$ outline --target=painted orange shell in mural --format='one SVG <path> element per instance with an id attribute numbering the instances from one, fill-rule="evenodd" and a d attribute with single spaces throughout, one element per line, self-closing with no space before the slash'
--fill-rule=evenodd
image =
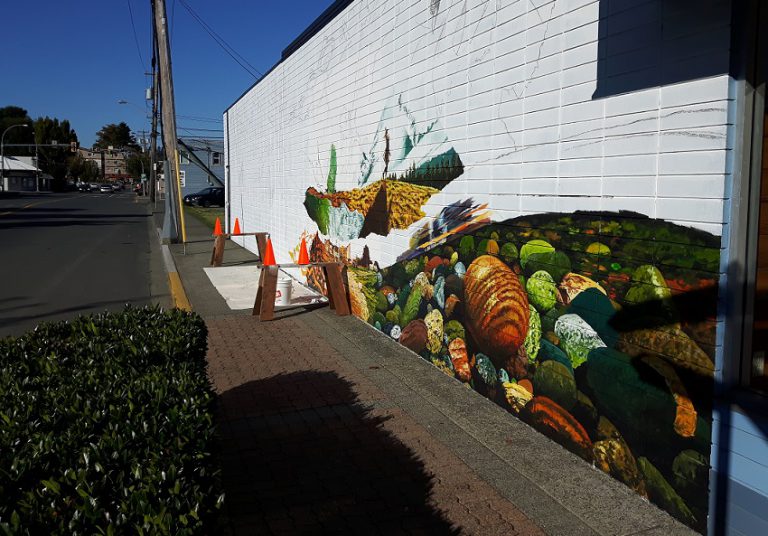
<path id="1" fill-rule="evenodd" d="M 592 443 L 587 433 L 583 427 L 569 412 L 547 397 L 541 396 L 534 396 L 521 413 L 521 417 L 539 431 L 588 461 L 592 461 Z"/>
<path id="2" fill-rule="evenodd" d="M 414 352 L 419 353 L 426 348 L 427 340 L 428 337 L 426 323 L 421 319 L 415 319 L 405 326 L 399 339 L 400 344 L 408 348 Z"/>
<path id="3" fill-rule="evenodd" d="M 468 355 L 466 345 L 464 340 L 460 338 L 456 338 L 449 343 L 449 354 L 453 364 L 457 377 L 464 383 L 471 381 L 471 371 L 469 365 Z"/>
<path id="4" fill-rule="evenodd" d="M 467 270 L 464 278 L 465 312 L 467 327 L 482 352 L 487 353 L 497 367 L 503 366 L 507 358 L 515 354 L 524 341 L 528 330 L 530 310 L 527 295 L 517 276 L 502 260 L 490 255 L 483 255 L 474 260 Z"/>

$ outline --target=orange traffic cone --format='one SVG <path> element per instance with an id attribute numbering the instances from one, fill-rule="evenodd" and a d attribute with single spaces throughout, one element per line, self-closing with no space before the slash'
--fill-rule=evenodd
<path id="1" fill-rule="evenodd" d="M 238 218 L 235 219 L 234 229 L 232 233 L 234 235 L 240 235 L 241 233 L 241 231 Z"/>
<path id="2" fill-rule="evenodd" d="M 223 234 L 220 219 L 221 218 L 217 217 L 215 223 L 215 225 L 213 235 L 216 236 L 220 236 Z"/>
<path id="3" fill-rule="evenodd" d="M 307 265 L 311 263 L 309 257 L 305 238 L 302 238 L 300 246 L 298 261 L 298 265 Z"/>
<path id="4" fill-rule="evenodd" d="M 272 245 L 271 238 L 267 238 L 266 251 L 262 260 L 262 266 L 271 266 L 276 265 L 276 263 Z"/>

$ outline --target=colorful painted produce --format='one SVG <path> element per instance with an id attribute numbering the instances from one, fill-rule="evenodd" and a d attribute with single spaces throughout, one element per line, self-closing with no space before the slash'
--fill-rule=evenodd
<path id="1" fill-rule="evenodd" d="M 449 348 L 450 357 L 453 363 L 454 369 L 458 378 L 459 379 L 464 382 L 471 382 L 471 372 L 470 370 L 468 354 L 465 342 L 462 338 L 458 337 L 450 341 Z"/>
<path id="2" fill-rule="evenodd" d="M 465 276 L 465 312 L 468 329 L 481 350 L 489 354 L 495 365 L 499 367 L 503 366 L 510 357 L 516 355 L 517 350 L 523 343 L 528 330 L 530 312 L 527 296 L 517 276 L 504 262 L 493 256 L 485 255 L 476 259 L 469 267 Z"/>
<path id="3" fill-rule="evenodd" d="M 591 461 L 592 457 L 592 443 L 582 425 L 568 412 L 550 399 L 537 394 L 525 407 L 522 413 L 522 418 L 538 430 L 586 460 Z"/>
<path id="4" fill-rule="evenodd" d="M 464 236 L 451 235 L 448 240 L 383 269 L 350 268 L 350 294 L 357 314 L 450 375 L 527 421 L 535 428 L 701 531 L 706 524 L 706 506 L 699 500 L 707 488 L 711 410 L 714 335 L 712 317 L 689 317 L 677 307 L 672 289 L 712 288 L 719 265 L 719 241 L 709 234 L 637 215 L 578 213 L 574 215 L 548 214 L 522 217 L 481 227 Z M 660 247 L 654 240 L 661 235 L 681 247 Z M 685 254 L 687 244 L 697 252 L 692 257 Z"/>

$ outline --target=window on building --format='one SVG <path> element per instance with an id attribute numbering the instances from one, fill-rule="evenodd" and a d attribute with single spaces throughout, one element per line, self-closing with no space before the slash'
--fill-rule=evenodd
<path id="1" fill-rule="evenodd" d="M 222 163 L 222 154 L 218 152 L 213 152 L 212 155 L 212 165 L 221 165 Z"/>

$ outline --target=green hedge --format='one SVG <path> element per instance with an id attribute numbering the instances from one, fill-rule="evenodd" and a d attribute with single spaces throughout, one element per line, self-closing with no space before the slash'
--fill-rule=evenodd
<path id="1" fill-rule="evenodd" d="M 208 534 L 222 499 L 219 473 L 214 464 L 213 392 L 206 374 L 206 327 L 200 316 L 178 310 L 164 311 L 158 308 L 128 308 L 122 312 L 82 317 L 70 323 L 48 323 L 21 337 L 0 340 L 0 533 L 19 534 Z"/>

